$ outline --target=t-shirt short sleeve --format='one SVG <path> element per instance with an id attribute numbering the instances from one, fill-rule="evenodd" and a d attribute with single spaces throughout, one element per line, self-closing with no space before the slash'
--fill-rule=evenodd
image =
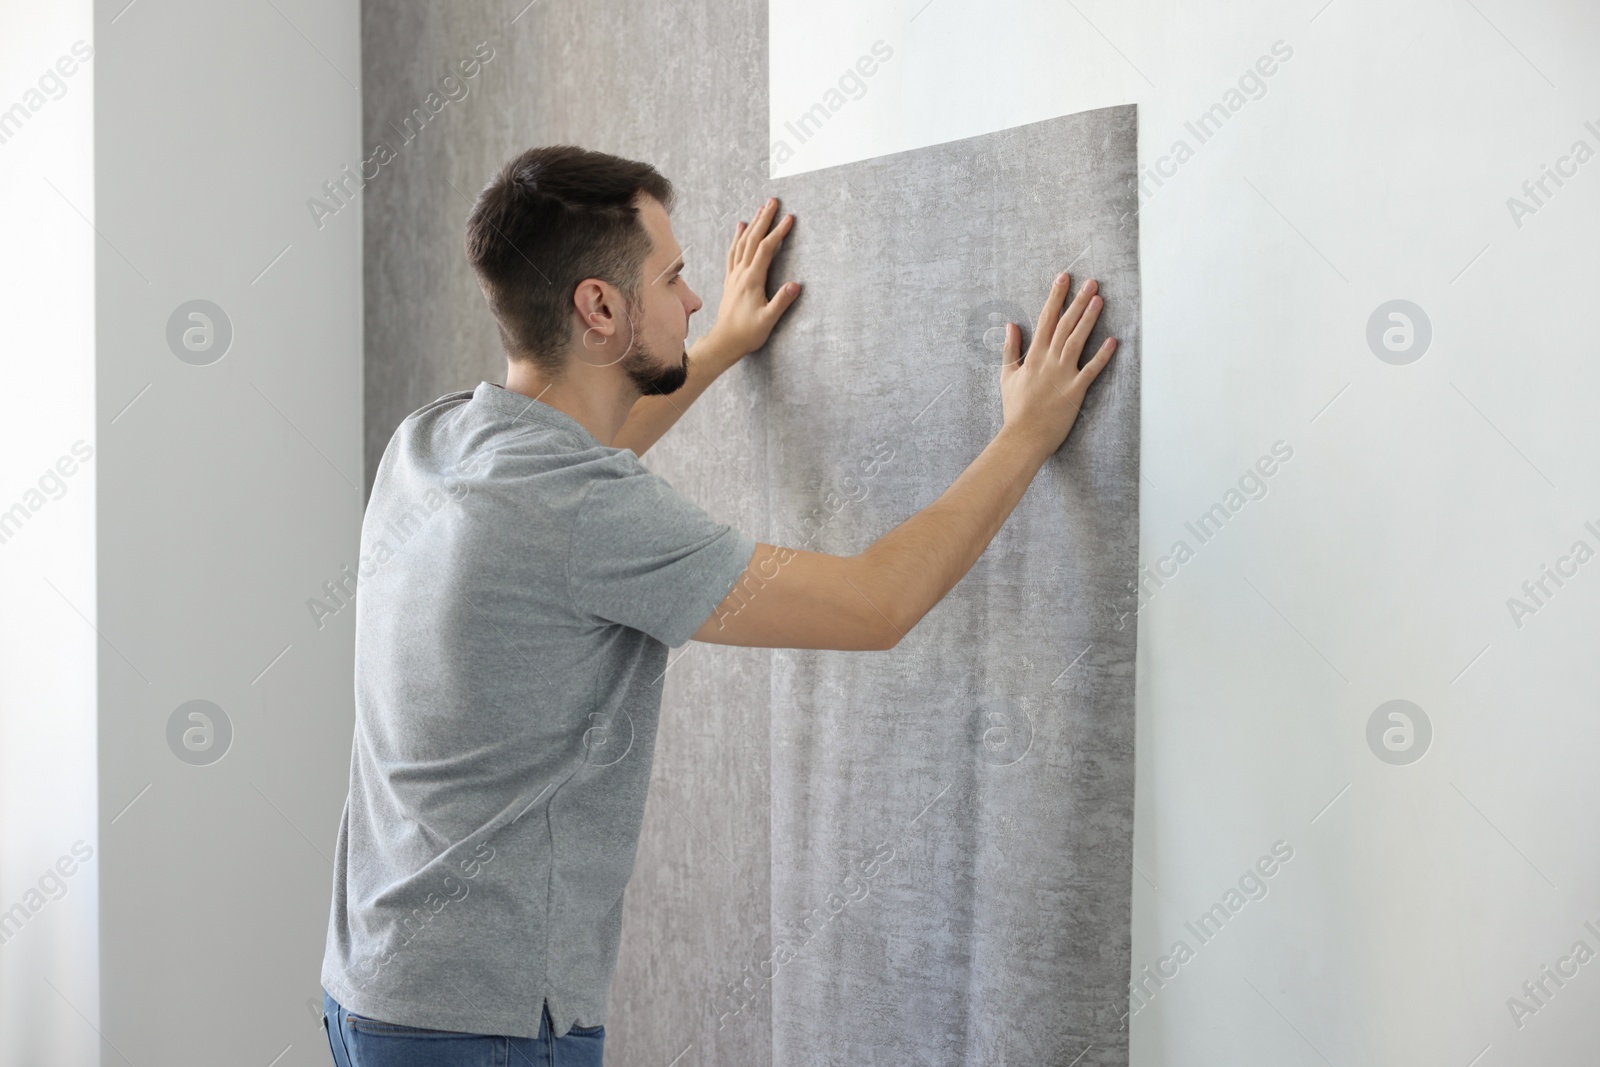
<path id="1" fill-rule="evenodd" d="M 637 629 L 673 648 L 687 642 L 728 593 L 754 556 L 755 540 L 731 526 L 714 521 L 706 512 L 680 495 L 666 481 L 635 461 L 619 473 L 608 472 L 586 485 L 574 520 L 568 559 L 568 579 L 571 596 L 579 609 L 602 619 Z"/>

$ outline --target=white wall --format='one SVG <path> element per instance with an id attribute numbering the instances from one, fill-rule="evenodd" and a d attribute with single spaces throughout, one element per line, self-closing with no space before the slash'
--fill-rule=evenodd
<path id="1" fill-rule="evenodd" d="M 123 1057 L 142 1066 L 227 1062 L 325 1067 L 329 1053 L 321 1029 L 319 972 L 332 880 L 330 859 L 347 778 L 352 717 L 352 611 L 317 629 L 305 604 L 356 555 L 361 509 L 361 210 L 341 209 L 319 229 L 306 205 L 342 167 L 362 160 L 359 4 L 285 0 L 264 4 L 112 0 L 97 4 L 99 83 L 96 142 L 101 244 L 98 256 L 101 628 L 117 651 L 101 650 L 102 1029 Z M 168 339 L 174 314 L 196 299 L 217 305 L 232 328 L 229 347 L 194 353 Z M 185 759 L 186 704 L 200 699 L 221 708 L 211 749 Z"/>
<path id="2" fill-rule="evenodd" d="M 93 108 L 96 61 L 80 63 L 71 49 L 91 50 L 94 36 L 89 2 L 29 4 L 6 0 L 0 11 L 0 203 L 6 205 L 0 251 L 0 476 L 0 1066 L 94 1063 L 96 1035 L 82 1020 L 98 1018 L 97 905 L 100 875 L 96 821 L 95 663 L 96 657 L 95 500 L 100 439 L 95 416 Z"/>
<path id="3" fill-rule="evenodd" d="M 10 507 L 79 441 L 93 452 L 0 550 L 0 909 L 22 900 L 57 858 L 91 855 L 0 950 L 0 1066 L 112 1063 L 184 1065 L 226 1062 L 324 1067 L 318 976 L 332 879 L 329 861 L 347 774 L 351 721 L 351 612 L 318 629 L 305 606 L 356 552 L 361 511 L 361 211 L 344 209 L 319 230 L 305 202 L 362 153 L 358 4 L 289 0 L 259 5 L 111 2 L 0 7 L 0 109 L 18 100 L 78 40 L 94 55 L 0 147 L 7 234 L 0 247 L 6 416 L 0 423 L 0 508 Z M 231 324 L 231 344 L 199 353 L 168 339 L 174 312 L 196 298 L 213 302 Z M 198 759 L 183 743 L 182 705 L 210 700 L 231 723 L 232 740 Z"/>
<path id="4" fill-rule="evenodd" d="M 1599 378 L 1590 310 L 1599 277 L 1600 156 L 1515 219 L 1506 201 L 1582 141 L 1600 153 L 1600 11 L 1575 1 L 1451 0 L 1209 4 L 945 0 L 859 5 L 846 0 L 771 0 L 772 139 L 789 141 L 774 174 L 795 173 L 1119 102 L 1140 104 L 1142 163 L 1152 166 L 1182 139 L 1192 152 L 1150 184 L 1140 215 L 1144 323 L 1142 558 L 1154 567 L 1181 538 L 1195 552 L 1140 610 L 1134 967 L 1157 966 L 1181 938 L 1194 953 L 1131 1020 L 1135 1065 L 1553 1064 L 1595 1054 L 1600 962 L 1533 1001 L 1520 988 L 1584 943 L 1600 953 L 1600 843 L 1588 825 L 1600 799 L 1595 772 L 1600 562 L 1590 562 L 1517 621 L 1506 602 L 1580 540 L 1600 552 L 1592 407 Z M 1425 756 L 1405 766 L 1384 762 L 1367 743 L 1368 720 L 1390 699 L 1414 701 L 1433 726 Z M 1380 360 L 1366 340 L 1369 317 L 1396 298 L 1421 306 L 1434 335 L 1423 357 L 1403 366 Z M 1294 856 L 1204 945 L 1187 927 L 1280 840 Z M 1294 453 L 1206 544 L 1186 529 L 1281 440 Z M 815 104 L 878 39 L 894 54 L 803 143 L 784 126 Z M 1291 51 L 1203 144 L 1185 125 L 1218 102 L 1275 43 Z M 1092 251 L 1074 273 L 1093 274 Z"/>

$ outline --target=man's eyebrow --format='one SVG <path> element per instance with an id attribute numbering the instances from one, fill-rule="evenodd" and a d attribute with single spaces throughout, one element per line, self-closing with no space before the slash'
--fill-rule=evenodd
<path id="1" fill-rule="evenodd" d="M 685 265 L 684 253 L 680 251 L 680 254 L 665 268 L 658 275 L 656 280 L 660 280 L 670 275 L 681 271 Z"/>

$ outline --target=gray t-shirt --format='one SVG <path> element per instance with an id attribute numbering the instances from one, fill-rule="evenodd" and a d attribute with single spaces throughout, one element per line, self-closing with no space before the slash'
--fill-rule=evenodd
<path id="1" fill-rule="evenodd" d="M 487 382 L 428 404 L 402 421 L 381 459 L 361 530 L 355 641 L 355 726 L 349 792 L 338 830 L 331 914 L 320 981 L 351 1012 L 409 1026 L 535 1038 L 546 1001 L 557 1033 L 602 1025 L 618 948 L 624 888 L 632 872 L 650 773 L 668 646 L 680 646 L 710 616 L 753 557 L 755 541 L 689 503 L 628 450 L 603 446 L 573 418 L 541 402 Z"/>

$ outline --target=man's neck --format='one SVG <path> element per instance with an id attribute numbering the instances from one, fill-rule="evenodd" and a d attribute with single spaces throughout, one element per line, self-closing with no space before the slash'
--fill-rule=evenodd
<path id="1" fill-rule="evenodd" d="M 605 368 L 571 367 L 563 377 L 553 380 L 540 373 L 534 364 L 524 361 L 508 361 L 504 388 L 537 400 L 569 416 L 579 423 L 601 444 L 610 447 L 640 395 L 625 375 L 604 373 Z"/>

